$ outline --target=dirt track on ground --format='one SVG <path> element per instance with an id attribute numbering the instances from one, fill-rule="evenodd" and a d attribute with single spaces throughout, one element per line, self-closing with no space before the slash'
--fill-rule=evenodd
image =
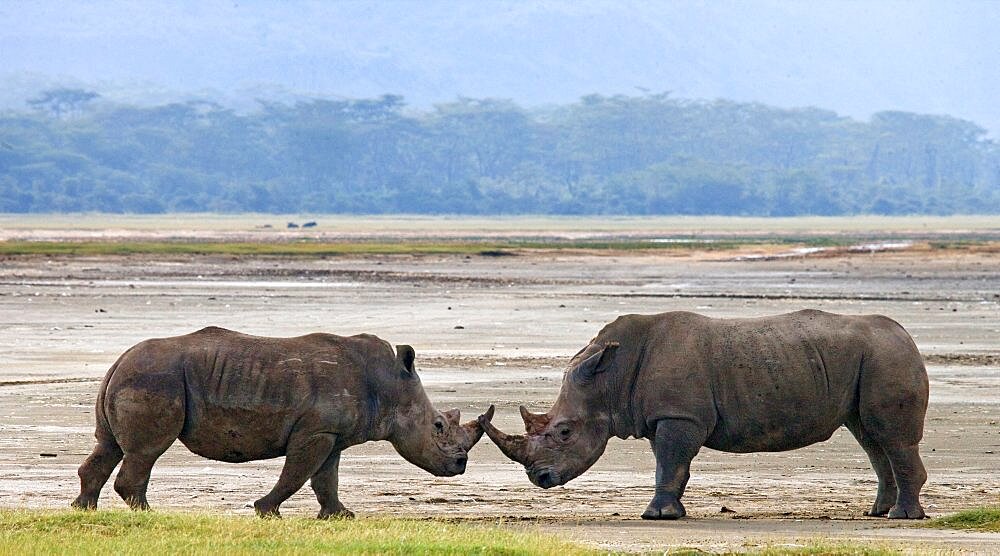
<path id="1" fill-rule="evenodd" d="M 1000 257 L 990 253 L 882 253 L 740 261 L 687 251 L 674 253 L 534 253 L 502 258 L 475 256 L 375 256 L 316 259 L 193 257 L 9 258 L 0 265 L 0 503 L 7 507 L 65 507 L 79 489 L 74 471 L 92 447 L 93 403 L 99 379 L 121 351 L 145 338 L 185 333 L 210 324 L 255 334 L 285 336 L 322 330 L 344 334 L 372 332 L 394 343 L 414 344 L 425 387 L 438 407 L 459 407 L 465 418 L 497 404 L 497 425 L 506 430 L 518 430 L 517 405 L 545 410 L 557 394 L 563 363 L 607 322 L 622 313 L 691 310 L 714 316 L 754 316 L 811 307 L 843 313 L 883 313 L 910 329 L 928 362 L 932 394 L 922 451 L 930 476 L 922 501 L 932 516 L 1000 501 L 1000 304 Z M 862 450 L 844 428 L 828 442 L 788 453 L 736 455 L 704 450 L 695 460 L 685 501 L 692 519 L 676 523 L 648 523 L 636 519 L 652 495 L 653 458 L 646 441 L 612 439 L 603 458 L 587 473 L 563 487 L 542 491 L 529 484 L 521 467 L 509 461 L 486 439 L 471 452 L 468 473 L 457 478 L 437 479 L 404 462 L 387 443 L 371 443 L 347 450 L 341 464 L 341 500 L 360 515 L 387 514 L 479 520 L 505 518 L 519 526 L 535 526 L 603 547 L 633 550 L 693 545 L 708 550 L 741 550 L 765 544 L 792 544 L 818 537 L 840 540 L 875 539 L 895 546 L 1000 552 L 1000 536 L 937 531 L 861 516 L 873 499 L 876 481 Z M 203 460 L 175 444 L 154 468 L 149 497 L 154 507 L 250 514 L 247 504 L 268 490 L 279 473 L 281 459 L 236 465 Z M 318 508 L 307 487 L 282 506 L 285 515 L 312 515 Z M 125 507 L 108 485 L 101 501 L 105 507 Z"/>

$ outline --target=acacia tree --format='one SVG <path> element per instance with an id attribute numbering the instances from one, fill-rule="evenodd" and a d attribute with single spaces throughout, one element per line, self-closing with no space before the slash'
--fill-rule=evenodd
<path id="1" fill-rule="evenodd" d="M 84 106 L 93 100 L 101 96 L 96 92 L 73 88 L 56 88 L 44 91 L 37 97 L 26 101 L 29 105 L 36 109 L 47 113 L 58 119 L 78 114 Z"/>

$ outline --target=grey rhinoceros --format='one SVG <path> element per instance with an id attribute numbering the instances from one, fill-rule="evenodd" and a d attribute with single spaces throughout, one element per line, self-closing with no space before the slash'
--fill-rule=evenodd
<path id="1" fill-rule="evenodd" d="M 910 336 L 897 322 L 882 316 L 843 316 L 809 309 L 783 315 L 744 319 L 715 319 L 688 312 L 622 316 L 602 329 L 592 341 L 572 358 L 554 406 L 546 414 L 533 414 L 520 407 L 528 436 L 505 435 L 491 424 L 492 412 L 479 418 L 489 436 L 508 457 L 524 465 L 531 481 L 542 489 L 564 484 L 584 472 L 602 455 L 610 436 L 649 438 L 656 458 L 656 493 L 641 517 L 649 519 L 675 519 L 686 515 L 681 499 L 689 478 L 690 463 L 702 446 L 729 452 L 787 451 L 825 440 L 845 424 L 865 450 L 878 477 L 878 493 L 868 515 L 907 518 L 925 517 L 918 496 L 927 476 L 918 451 L 928 399 L 928 380 L 922 359 Z"/>
<path id="2" fill-rule="evenodd" d="M 483 434 L 477 420 L 460 425 L 458 409 L 440 413 L 430 403 L 414 368 L 415 352 L 409 345 L 397 346 L 395 356 L 389 343 L 369 334 L 346 337 L 320 333 L 291 338 L 256 337 L 211 326 L 188 335 L 143 341 L 125 352 L 108 371 L 98 393 L 96 405 L 96 447 L 79 469 L 81 493 L 72 506 L 95 509 L 101 489 L 118 463 L 124 459 L 114 485 L 117 493 L 134 509 L 148 509 L 146 491 L 153 463 L 177 438 L 194 453 L 213 460 L 240 462 L 286 456 L 279 480 L 272 490 L 253 504 L 259 516 L 278 515 L 280 505 L 309 480 L 321 506 L 318 518 L 352 515 L 338 498 L 338 466 L 343 449 L 372 440 L 388 440 L 405 459 L 434 475 L 451 476 L 464 473 L 468 452 Z"/>

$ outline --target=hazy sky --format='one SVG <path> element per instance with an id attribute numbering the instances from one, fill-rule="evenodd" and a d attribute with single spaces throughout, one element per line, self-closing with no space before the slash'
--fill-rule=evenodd
<path id="1" fill-rule="evenodd" d="M 85 84 L 107 95 L 133 98 L 146 91 L 197 92 L 211 90 L 233 96 L 250 89 L 355 97 L 397 93 L 419 106 L 463 96 L 511 98 L 525 105 L 571 101 L 590 93 L 635 95 L 647 90 L 691 98 L 727 98 L 789 107 L 812 105 L 863 118 L 876 111 L 890 109 L 951 115 L 975 121 L 998 135 L 1000 123 L 1000 1 L 878 2 L 562 2 L 275 2 L 231 1 L 105 2 L 1 0 L 0 5 L 0 73 L 0 103 L 37 84 L 59 80 Z"/>

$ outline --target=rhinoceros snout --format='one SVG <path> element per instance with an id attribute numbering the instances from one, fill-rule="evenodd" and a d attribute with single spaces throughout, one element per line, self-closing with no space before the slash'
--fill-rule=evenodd
<path id="1" fill-rule="evenodd" d="M 560 484 L 559 479 L 557 474 L 550 470 L 544 469 L 545 470 L 531 471 L 528 472 L 529 478 L 533 484 L 542 488 L 545 489 L 551 488 Z"/>
<path id="2" fill-rule="evenodd" d="M 433 474 L 440 476 L 449 477 L 463 474 L 466 470 L 467 463 L 468 459 L 467 456 L 462 455 L 445 460 L 442 467 Z"/>

